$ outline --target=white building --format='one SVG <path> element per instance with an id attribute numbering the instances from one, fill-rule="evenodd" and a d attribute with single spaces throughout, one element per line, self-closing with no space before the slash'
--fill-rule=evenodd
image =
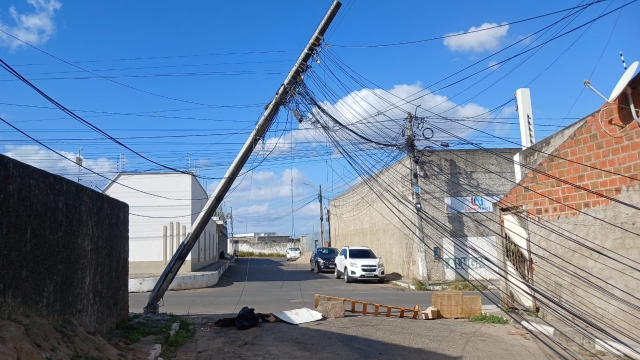
<path id="1" fill-rule="evenodd" d="M 208 200 L 208 195 L 194 175 L 182 173 L 119 173 L 102 192 L 107 195 L 129 204 L 129 273 L 158 273 L 162 272 L 182 241 L 191 230 L 192 225 Z M 201 236 L 181 268 L 180 272 L 187 272 L 199 269 L 219 260 L 219 249 L 224 249 L 227 245 L 219 246 L 216 221 L 210 220 Z"/>

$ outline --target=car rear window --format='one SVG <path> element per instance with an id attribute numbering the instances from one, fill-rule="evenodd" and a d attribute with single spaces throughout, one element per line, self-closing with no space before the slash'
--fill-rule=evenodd
<path id="1" fill-rule="evenodd" d="M 318 248 L 317 252 L 321 255 L 331 255 L 335 256 L 338 252 L 338 250 L 334 248 Z"/>
<path id="2" fill-rule="evenodd" d="M 360 259 L 373 259 L 377 258 L 373 251 L 369 249 L 350 249 L 349 253 L 349 257 L 351 258 Z"/>
<path id="3" fill-rule="evenodd" d="M 289 251 L 300 251 L 300 248 L 289 248 Z"/>

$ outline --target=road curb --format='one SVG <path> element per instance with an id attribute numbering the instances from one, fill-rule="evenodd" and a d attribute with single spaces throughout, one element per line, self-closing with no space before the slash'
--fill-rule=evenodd
<path id="1" fill-rule="evenodd" d="M 404 288 L 412 290 L 415 290 L 415 286 L 408 284 L 406 284 L 401 282 L 395 281 L 391 280 L 393 281 L 389 281 L 390 284 Z"/>
<path id="2" fill-rule="evenodd" d="M 170 285 L 168 290 L 182 290 L 203 288 L 212 286 L 218 283 L 220 277 L 227 269 L 230 263 L 236 261 L 233 257 L 229 262 L 225 263 L 221 268 L 213 272 L 207 272 L 191 275 L 180 275 L 176 276 Z M 151 277 L 147 278 L 139 278 L 129 279 L 128 285 L 129 293 L 133 293 L 148 292 L 152 291 L 159 278 L 160 277 Z"/>
<path id="3" fill-rule="evenodd" d="M 426 287 L 428 291 L 446 291 L 450 290 L 450 288 L 446 286 L 436 285 L 430 285 Z M 397 281 L 389 281 L 390 284 L 408 289 L 415 290 L 416 290 L 414 285 L 404 283 Z M 497 287 L 493 286 L 488 286 L 487 289 L 490 290 L 497 290 Z"/>
<path id="4" fill-rule="evenodd" d="M 159 359 L 159 356 L 161 352 L 162 347 L 161 344 L 155 344 L 154 347 L 148 352 L 150 353 L 147 359 L 150 360 L 155 360 Z"/>
<path id="5" fill-rule="evenodd" d="M 582 334 L 572 329 L 568 329 L 562 332 L 550 326 L 528 321 L 523 321 L 519 324 L 531 332 L 537 332 L 549 337 L 554 337 L 558 340 L 566 344 L 574 344 L 576 343 L 591 351 L 601 351 L 610 353 L 617 356 L 626 356 L 632 359 L 640 359 L 640 349 L 636 348 L 629 349 L 622 344 L 611 341 L 607 341 L 589 337 Z"/>

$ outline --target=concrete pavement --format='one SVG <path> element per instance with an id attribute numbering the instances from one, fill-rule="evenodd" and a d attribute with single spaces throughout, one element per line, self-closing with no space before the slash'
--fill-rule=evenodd
<path id="1" fill-rule="evenodd" d="M 287 262 L 281 259 L 249 258 L 240 258 L 230 265 L 217 284 L 209 288 L 167 292 L 160 311 L 178 314 L 189 314 L 198 319 L 197 314 L 207 318 L 206 323 L 220 317 L 234 315 L 244 306 L 255 308 L 257 312 L 274 312 L 305 307 L 313 308 L 316 293 L 398 306 L 412 307 L 417 304 L 424 308 L 430 305 L 431 291 L 413 291 L 389 284 L 379 284 L 372 282 L 345 283 L 343 279 L 335 280 L 332 273 L 315 274 L 306 263 Z M 277 330 L 278 336 L 286 329 L 291 329 L 293 335 L 299 342 L 311 344 L 317 342 L 317 337 L 347 339 L 351 347 L 357 344 L 357 353 L 374 355 L 386 348 L 385 354 L 394 358 L 399 354 L 413 351 L 415 356 L 407 358 L 422 358 L 432 350 L 434 359 L 446 354 L 452 358 L 507 359 L 515 357 L 522 359 L 553 358 L 557 356 L 533 337 L 511 325 L 497 325 L 470 323 L 466 320 L 445 320 L 421 321 L 367 317 L 363 317 L 359 320 L 350 317 L 296 327 L 279 324 L 264 325 L 265 329 L 272 327 Z M 276 344 L 272 338 L 259 338 L 271 333 L 255 330 L 251 332 L 237 332 L 241 338 L 251 333 L 252 342 L 259 340 L 267 347 L 259 347 L 260 351 L 277 350 L 286 344 Z M 131 293 L 130 298 L 130 312 L 141 312 L 147 301 L 148 293 Z M 207 342 L 196 346 L 195 353 L 210 351 L 217 354 L 228 349 L 228 339 L 217 345 Z M 481 294 L 483 307 L 499 299 L 497 292 L 487 292 L 489 297 Z M 303 330 L 325 329 L 307 340 L 303 335 Z M 363 327 L 370 329 L 370 334 L 363 337 Z M 235 330 L 230 330 L 224 337 L 235 336 Z M 397 354 L 389 354 L 395 345 L 398 349 Z M 465 294 L 480 294 L 476 292 L 465 292 Z M 219 339 L 207 335 L 206 339 Z M 368 351 L 371 346 L 376 352 Z M 275 349 L 266 345 L 275 345 Z"/>
<path id="2" fill-rule="evenodd" d="M 348 283 L 333 278 L 333 273 L 318 274 L 310 271 L 309 265 L 277 259 L 253 258 L 240 258 L 229 266 L 216 285 L 203 289 L 167 292 L 164 298 L 164 305 L 160 311 L 178 314 L 230 314 L 235 313 L 244 306 L 254 307 L 258 312 L 272 312 L 295 309 L 305 306 L 313 309 L 315 293 L 399 306 L 412 307 L 417 304 L 424 308 L 430 306 L 431 292 L 421 292 L 406 290 L 390 284 L 381 284 L 365 282 Z M 130 311 L 141 312 L 146 303 L 148 297 L 147 293 L 131 294 L 130 295 Z M 492 305 L 492 300 L 483 295 L 482 305 Z M 492 294 L 493 302 L 498 300 L 497 292 Z M 467 294 L 478 294 L 473 291 Z"/>
<path id="3" fill-rule="evenodd" d="M 182 290 L 204 288 L 212 286 L 218 282 L 220 277 L 228 268 L 230 263 L 236 259 L 224 260 L 217 261 L 197 271 L 178 274 L 173 280 L 168 290 Z M 150 292 L 156 284 L 161 274 L 147 274 L 149 273 L 137 274 L 129 274 L 128 288 L 129 286 L 129 293 L 139 293 Z"/>

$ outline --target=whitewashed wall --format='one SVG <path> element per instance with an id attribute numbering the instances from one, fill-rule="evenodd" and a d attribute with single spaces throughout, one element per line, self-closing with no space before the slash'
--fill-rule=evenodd
<path id="1" fill-rule="evenodd" d="M 486 258 L 496 262 L 497 258 L 496 240 L 493 235 L 488 237 L 472 237 L 451 239 L 447 238 L 443 239 L 443 245 L 442 258 L 445 264 L 445 279 L 449 281 L 459 280 L 464 278 L 476 280 L 480 281 L 497 279 L 497 275 L 492 269 L 491 265 L 482 258 Z"/>
<path id="2" fill-rule="evenodd" d="M 178 230 L 176 225 L 180 222 L 180 237 L 178 243 L 182 242 L 186 234 L 181 231 L 184 224 L 187 233 L 191 231 L 192 223 L 197 217 L 207 201 L 207 194 L 195 177 L 187 174 L 175 173 L 123 173 L 116 179 L 117 183 L 113 183 L 104 190 L 105 194 L 129 204 L 129 262 L 158 262 L 163 260 L 163 226 L 167 226 L 167 236 L 169 242 L 170 230 L 170 223 L 174 223 L 174 236 L 173 247 L 168 244 L 166 248 L 166 258 L 170 259 L 177 249 L 176 242 Z M 207 225 L 203 233 L 186 260 L 191 262 L 191 269 L 195 270 L 216 260 L 218 253 L 216 223 L 211 220 Z M 143 190 L 144 194 L 133 189 Z"/>
<path id="3" fill-rule="evenodd" d="M 287 248 L 291 246 L 289 243 L 282 243 L 270 242 L 266 243 L 258 242 L 252 242 L 240 241 L 234 244 L 232 240 L 227 240 L 229 241 L 228 248 L 232 252 L 234 250 L 247 252 L 262 253 L 274 253 L 285 254 L 287 249 Z"/>

